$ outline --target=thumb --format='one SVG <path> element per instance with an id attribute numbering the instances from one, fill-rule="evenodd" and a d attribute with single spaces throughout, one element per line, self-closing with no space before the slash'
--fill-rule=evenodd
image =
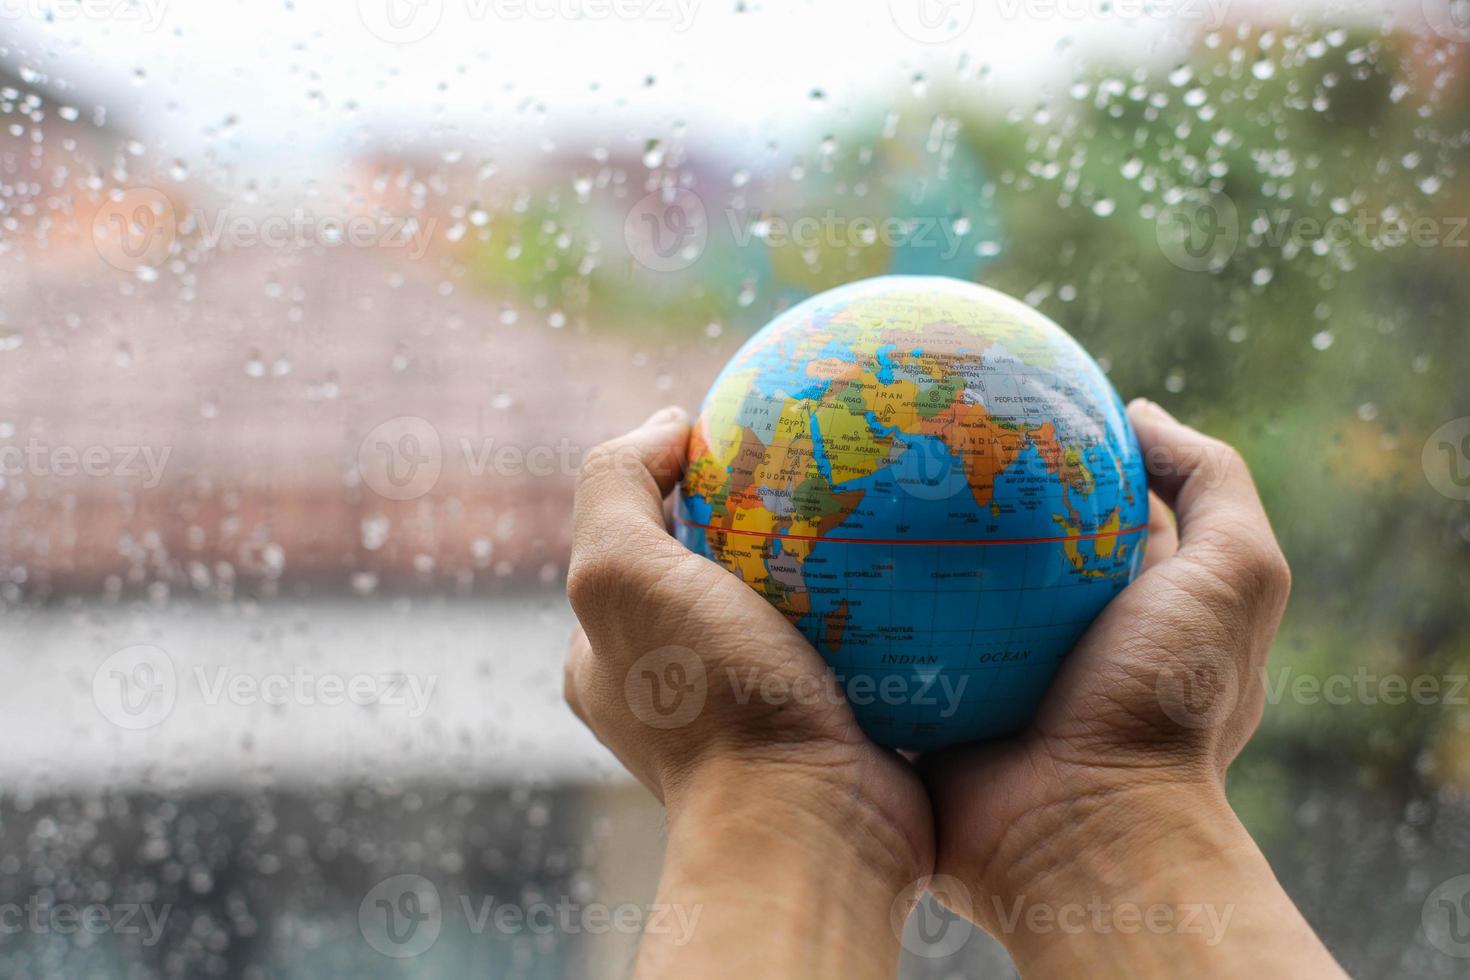
<path id="1" fill-rule="evenodd" d="M 574 547 L 595 543 L 600 551 L 612 537 L 648 528 L 664 533 L 663 499 L 673 488 L 683 474 L 689 434 L 689 420 L 683 409 L 673 405 L 655 412 L 637 429 L 597 446 L 587 455 L 578 478 L 574 512 Z"/>
<path id="2" fill-rule="evenodd" d="M 1182 424 L 1156 404 L 1140 399 L 1129 405 L 1128 414 L 1139 439 L 1152 490 L 1174 510 L 1178 527 L 1178 553 L 1224 576 L 1234 566 L 1274 565 L 1280 563 L 1278 546 L 1246 463 L 1233 447 Z"/>

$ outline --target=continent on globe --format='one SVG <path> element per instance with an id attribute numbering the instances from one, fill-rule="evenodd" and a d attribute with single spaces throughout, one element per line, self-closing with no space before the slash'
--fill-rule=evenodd
<path id="1" fill-rule="evenodd" d="M 722 564 L 776 606 L 826 657 L 867 735 L 886 747 L 928 749 L 1011 734 L 1027 726 L 1063 658 L 1108 601 L 1138 573 L 1146 537 L 1148 501 L 1143 460 L 1120 399 L 1098 365 L 1062 328 L 1020 301 L 978 284 L 937 277 L 890 276 L 861 281 L 820 294 L 778 316 L 744 345 L 714 382 L 695 424 L 677 511 L 677 534 L 686 547 Z"/>

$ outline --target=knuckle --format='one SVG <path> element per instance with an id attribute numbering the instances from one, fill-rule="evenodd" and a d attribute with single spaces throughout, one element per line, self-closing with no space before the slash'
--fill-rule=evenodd
<path id="1" fill-rule="evenodd" d="M 1215 485 L 1223 482 L 1232 475 L 1249 475 L 1249 467 L 1243 456 L 1235 446 L 1217 438 L 1208 437 L 1203 444 L 1203 455 L 1202 466 L 1205 471 L 1204 475 L 1208 484 Z"/>
<path id="2" fill-rule="evenodd" d="M 614 439 L 596 445 L 587 454 L 581 467 L 580 479 L 583 484 L 590 484 L 609 477 L 623 475 L 630 471 L 630 464 L 636 460 L 636 456 L 625 442 L 620 439 Z"/>
<path id="3" fill-rule="evenodd" d="M 628 577 L 624 563 L 616 554 L 605 551 L 575 554 L 568 570 L 567 583 L 567 595 L 573 609 L 580 617 L 594 610 L 611 596 Z"/>
<path id="4" fill-rule="evenodd" d="M 687 606 L 689 601 L 687 562 L 702 561 L 667 534 L 651 532 L 645 529 L 624 529 L 595 535 L 575 547 L 568 570 L 566 592 L 573 610 L 584 623 L 613 615 L 624 624 L 634 623 L 663 609 Z"/>
<path id="5" fill-rule="evenodd" d="M 1211 453 L 1222 465 L 1237 466 L 1244 466 L 1246 461 L 1238 449 L 1233 444 L 1218 438 L 1211 436 L 1205 438 L 1205 444 Z"/>
<path id="6" fill-rule="evenodd" d="M 1290 591 L 1292 578 L 1289 565 L 1280 548 L 1273 540 L 1262 544 L 1253 550 L 1253 556 L 1246 564 L 1246 571 L 1252 584 L 1264 599 L 1274 603 L 1284 601 Z"/>
<path id="7" fill-rule="evenodd" d="M 1235 594 L 1238 601 L 1253 609 L 1274 606 L 1284 601 L 1290 588 L 1291 575 L 1286 559 L 1274 539 L 1259 536 L 1230 538 L 1220 542 L 1222 580 Z"/>

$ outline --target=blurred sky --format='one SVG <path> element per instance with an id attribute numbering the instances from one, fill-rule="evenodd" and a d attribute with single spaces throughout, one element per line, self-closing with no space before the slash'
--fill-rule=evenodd
<path id="1" fill-rule="evenodd" d="M 840 126 L 843 116 L 916 84 L 971 83 L 999 98 L 1033 104 L 1102 53 L 1122 63 L 1176 58 L 1208 28 L 1265 14 L 1274 23 L 1309 14 L 1341 23 L 1373 21 L 1394 7 L 1402 20 L 1424 19 L 1417 0 L 1359 0 L 1345 4 L 1310 0 L 1272 9 L 1249 0 L 599 0 L 67 0 L 0 0 L 0 56 L 11 70 L 35 71 L 46 87 L 72 86 L 82 109 L 104 102 L 115 120 L 148 139 L 149 156 L 184 161 L 196 175 L 231 181 L 258 179 L 278 187 L 303 178 L 327 178 L 335 161 L 396 139 L 422 153 L 425 146 L 491 152 L 498 143 L 512 152 L 569 139 L 636 142 L 674 136 L 684 123 L 693 142 L 716 142 L 728 155 L 756 154 L 770 143 Z"/>

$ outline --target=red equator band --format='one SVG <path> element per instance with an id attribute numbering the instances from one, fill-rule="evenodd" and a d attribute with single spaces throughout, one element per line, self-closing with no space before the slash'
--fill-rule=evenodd
<path id="1" fill-rule="evenodd" d="M 841 537 L 793 534 L 729 528 L 677 518 L 677 523 L 710 531 L 772 539 L 880 545 L 928 546 L 978 546 L 1062 543 L 1134 535 L 1147 530 L 1147 524 L 1110 531 L 1091 532 L 1082 534 L 1003 539 L 900 539 Z"/>

